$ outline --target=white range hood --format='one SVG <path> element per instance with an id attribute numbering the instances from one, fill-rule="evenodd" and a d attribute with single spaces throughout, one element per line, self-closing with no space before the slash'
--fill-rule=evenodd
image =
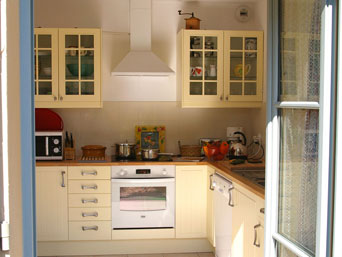
<path id="1" fill-rule="evenodd" d="M 130 51 L 118 65 L 114 69 L 111 74 L 117 76 L 167 76 L 174 73 L 160 58 L 151 51 L 151 0 L 130 0 Z"/>

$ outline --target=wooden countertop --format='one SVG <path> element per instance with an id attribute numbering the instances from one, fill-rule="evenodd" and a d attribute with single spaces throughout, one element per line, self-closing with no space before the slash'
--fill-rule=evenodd
<path id="1" fill-rule="evenodd" d="M 183 161 L 181 162 L 177 161 L 169 162 L 160 162 L 162 161 L 154 162 L 139 161 L 133 162 L 119 162 L 121 161 L 113 162 L 111 161 L 110 157 L 107 157 L 105 162 L 80 162 L 79 160 L 67 161 L 37 161 L 36 164 L 37 167 L 50 166 L 113 166 L 136 165 L 209 165 L 215 169 L 218 173 L 222 175 L 236 183 L 242 186 L 264 199 L 265 191 L 263 187 L 240 175 L 232 170 L 237 169 L 243 169 L 264 168 L 266 163 L 254 163 L 256 164 L 249 163 L 233 165 L 228 161 L 206 161 L 206 160 L 198 162 Z"/>

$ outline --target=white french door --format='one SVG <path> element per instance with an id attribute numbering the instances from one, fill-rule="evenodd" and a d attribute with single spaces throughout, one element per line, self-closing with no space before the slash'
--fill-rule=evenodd
<path id="1" fill-rule="evenodd" d="M 336 8 L 334 1 L 314 0 L 269 0 L 269 28 L 271 32 L 268 41 L 269 48 L 268 93 L 266 177 L 266 218 L 265 241 L 265 257 L 288 257 L 331 256 L 332 206 L 333 189 L 332 185 L 334 170 L 335 103 L 334 99 L 335 93 L 335 37 L 334 32 Z"/>

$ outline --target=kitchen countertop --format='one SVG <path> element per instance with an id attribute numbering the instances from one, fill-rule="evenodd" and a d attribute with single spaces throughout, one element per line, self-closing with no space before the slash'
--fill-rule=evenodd
<path id="1" fill-rule="evenodd" d="M 228 161 L 209 161 L 205 160 L 197 162 L 185 161 L 180 161 L 164 162 L 142 161 L 126 162 L 120 161 L 112 162 L 109 155 L 104 162 L 81 162 L 78 160 L 66 161 L 37 161 L 36 164 L 37 167 L 51 166 L 112 166 L 135 165 L 209 165 L 215 169 L 218 173 L 222 175 L 236 183 L 242 186 L 264 199 L 265 191 L 264 187 L 255 183 L 249 179 L 234 171 L 236 169 L 242 170 L 245 169 L 261 169 L 265 167 L 265 163 L 249 163 L 233 165 Z"/>

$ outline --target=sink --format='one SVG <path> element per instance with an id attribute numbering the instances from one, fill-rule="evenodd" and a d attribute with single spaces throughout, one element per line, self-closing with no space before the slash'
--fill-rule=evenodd
<path id="1" fill-rule="evenodd" d="M 231 171 L 238 174 L 243 177 L 247 178 L 248 179 L 254 183 L 263 187 L 265 187 L 265 169 L 262 167 L 260 167 L 255 168 L 232 168 Z"/>

